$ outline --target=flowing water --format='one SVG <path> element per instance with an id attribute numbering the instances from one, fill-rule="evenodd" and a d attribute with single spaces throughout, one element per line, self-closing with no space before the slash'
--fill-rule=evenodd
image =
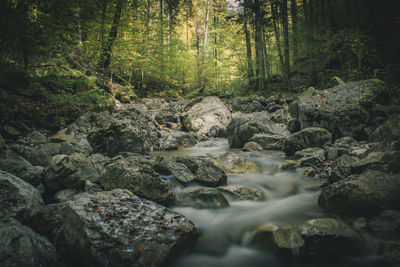
<path id="1" fill-rule="evenodd" d="M 251 247 L 249 243 L 257 228 L 267 223 L 295 221 L 328 216 L 317 204 L 318 192 L 312 189 L 314 181 L 310 178 L 302 177 L 299 172 L 279 170 L 279 166 L 285 159 L 283 153 L 270 151 L 258 152 L 243 152 L 235 150 L 230 151 L 255 162 L 261 171 L 260 173 L 228 174 L 227 185 L 251 185 L 262 189 L 267 197 L 266 201 L 236 201 L 229 199 L 230 207 L 223 209 L 196 209 L 188 207 L 177 207 L 173 209 L 184 215 L 195 223 L 201 234 L 193 252 L 174 262 L 171 266 L 192 267 L 192 266 L 217 267 L 228 266 L 233 267 L 246 266 L 250 267 L 257 266 L 287 266 L 281 259 L 277 258 L 272 252 L 257 250 Z M 173 156 L 214 156 L 226 153 L 229 148 L 226 140 L 202 142 L 193 147 L 171 152 L 155 152 L 154 155 Z M 345 265 L 328 265 L 332 266 L 369 266 L 363 258 L 362 264 L 358 264 L 353 261 Z M 321 263 L 309 265 L 295 264 L 297 266 L 321 266 Z M 293 261 L 290 265 L 294 265 Z"/>

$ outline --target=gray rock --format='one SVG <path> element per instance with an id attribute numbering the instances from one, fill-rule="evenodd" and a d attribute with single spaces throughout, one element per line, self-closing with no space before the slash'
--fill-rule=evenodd
<path id="1" fill-rule="evenodd" d="M 256 164 L 252 161 L 238 156 L 237 154 L 231 153 L 227 153 L 213 159 L 213 163 L 218 167 L 222 169 L 225 173 L 259 173 L 260 171 Z"/>
<path id="2" fill-rule="evenodd" d="M 69 201 L 74 199 L 74 196 L 80 192 L 79 190 L 75 189 L 65 189 L 60 191 L 59 190 L 56 194 L 55 192 L 53 199 L 57 202 L 60 203 Z"/>
<path id="3" fill-rule="evenodd" d="M 284 136 L 289 133 L 286 128 L 271 121 L 271 117 L 268 112 L 256 112 L 258 113 L 244 114 L 240 114 L 234 117 L 229 124 L 227 130 L 228 141 L 231 148 L 242 148 L 245 143 L 250 140 L 253 135 L 261 133 L 267 134 Z"/>
<path id="4" fill-rule="evenodd" d="M 312 128 L 307 128 L 300 131 L 296 133 L 290 135 L 285 138 L 282 148 L 285 153 L 290 156 L 294 155 L 296 151 L 299 151 L 306 148 L 318 147 L 322 147 L 332 142 L 332 137 L 330 133 L 326 129 L 318 128 L 310 127 Z"/>
<path id="5" fill-rule="evenodd" d="M 34 186 L 38 186 L 40 183 L 40 179 L 43 172 L 43 167 L 37 166 L 32 166 L 29 162 L 19 155 L 13 151 L 6 149 L 0 153 L 0 169 L 8 172 L 15 175 L 20 178 Z"/>
<path id="6" fill-rule="evenodd" d="M 287 125 L 292 118 L 291 117 L 288 110 L 288 106 L 286 105 L 282 106 L 278 106 L 280 107 L 278 109 L 274 111 L 269 111 L 273 113 L 271 113 L 271 120 L 276 123 L 283 124 Z"/>
<path id="7" fill-rule="evenodd" d="M 384 141 L 389 142 L 400 139 L 400 115 L 397 115 L 387 120 L 374 131 L 369 138 L 369 141 L 373 142 L 377 142 Z"/>
<path id="8" fill-rule="evenodd" d="M 104 169 L 104 165 L 110 160 L 99 154 L 95 154 L 88 156 L 81 154 L 75 153 L 70 155 L 60 155 L 54 156 L 50 164 L 45 169 L 43 178 L 45 187 L 48 192 L 54 193 L 61 190 L 74 188 L 83 190 L 86 180 L 93 182 L 98 182 L 100 176 Z"/>
<path id="9" fill-rule="evenodd" d="M 42 197 L 37 189 L 31 185 L 19 178 L 4 171 L 0 171 L 0 214 L 2 218 L 12 217 L 17 219 L 23 223 L 29 223 L 34 216 L 43 211 L 44 207 L 44 203 Z"/>
<path id="10" fill-rule="evenodd" d="M 248 140 L 250 141 L 258 143 L 264 150 L 281 150 L 284 142 L 285 136 L 280 135 L 268 134 L 255 134 Z"/>
<path id="11" fill-rule="evenodd" d="M 172 159 L 163 158 L 159 158 L 156 162 L 154 167 L 157 172 L 165 174 L 172 174 L 175 178 L 179 182 L 184 184 L 189 183 L 195 180 L 196 176 L 192 173 L 188 167 L 182 163 L 176 161 Z"/>
<path id="12" fill-rule="evenodd" d="M 58 257 L 56 250 L 46 238 L 37 234 L 31 229 L 23 225 L 16 220 L 12 219 L 4 220 L 4 219 L 0 221 L 0 265 L 3 266 L 17 267 L 22 266 L 39 266 L 43 267 L 62 266 L 62 264 Z"/>
<path id="13" fill-rule="evenodd" d="M 236 112 L 248 113 L 259 112 L 267 109 L 263 105 L 257 100 L 259 99 L 253 99 L 242 97 L 237 97 L 232 100 L 232 112 Z"/>
<path id="14" fill-rule="evenodd" d="M 85 192 L 91 194 L 103 191 L 103 188 L 99 185 L 88 180 L 86 180 L 85 185 L 85 189 L 84 187 Z"/>
<path id="15" fill-rule="evenodd" d="M 64 222 L 65 218 L 65 209 L 68 205 L 67 201 L 62 203 L 57 203 L 46 205 L 42 212 L 35 216 L 34 221 L 35 230 L 36 230 L 40 233 L 42 233 L 49 237 L 53 240 Z"/>
<path id="16" fill-rule="evenodd" d="M 294 158 L 298 160 L 300 166 L 304 166 L 319 167 L 324 163 L 325 159 L 325 154 L 323 149 L 319 148 L 307 148 L 300 151 L 298 151 L 294 154 Z"/>
<path id="17" fill-rule="evenodd" d="M 162 150 L 176 150 L 180 148 L 189 147 L 193 146 L 196 144 L 196 140 L 193 134 L 191 133 L 179 131 L 171 130 L 167 131 L 163 131 L 161 132 L 160 145 L 159 149 Z"/>
<path id="18" fill-rule="evenodd" d="M 384 253 L 384 257 L 387 262 L 393 266 L 399 266 L 400 264 L 400 242 L 398 241 L 389 241 L 385 243 Z"/>
<path id="19" fill-rule="evenodd" d="M 368 224 L 368 228 L 374 232 L 377 233 L 391 233 L 396 232 L 397 234 L 400 230 L 400 211 L 394 210 L 387 210 L 383 211 L 377 216 L 371 219 Z"/>
<path id="20" fill-rule="evenodd" d="M 257 231 L 252 242 L 253 245 L 268 250 L 272 249 L 276 252 L 288 256 L 293 256 L 292 251 L 295 250 L 300 258 L 316 257 L 329 257 L 333 258 L 359 255 L 363 252 L 364 246 L 361 236 L 340 220 L 331 218 L 317 218 L 306 222 L 294 223 L 279 223 L 275 225 L 271 224 L 260 227 Z"/>
<path id="21" fill-rule="evenodd" d="M 253 186 L 241 185 L 229 185 L 231 186 L 220 187 L 216 188 L 222 193 L 224 193 L 233 198 L 237 200 L 247 200 L 262 201 L 266 200 L 266 196 L 263 190 L 259 188 Z"/>
<path id="22" fill-rule="evenodd" d="M 3 138 L 1 134 L 0 137 L 0 151 L 7 149 L 6 148 L 5 140 Z"/>
<path id="23" fill-rule="evenodd" d="M 354 216 L 359 215 L 363 216 L 364 215 L 375 214 L 383 209 L 398 208 L 400 197 L 400 175 L 391 175 L 378 171 L 372 170 L 368 170 L 355 178 L 347 178 L 331 185 L 323 189 L 319 197 L 318 202 L 319 205 L 329 211 L 344 215 L 350 215 Z"/>
<path id="24" fill-rule="evenodd" d="M 400 151 L 386 151 L 382 152 L 371 152 L 364 158 L 351 164 L 351 168 L 352 172 L 357 173 L 361 173 L 368 169 L 372 169 L 387 172 L 393 172 L 397 173 L 400 171 L 400 167 L 398 163 L 400 162 Z"/>
<path id="25" fill-rule="evenodd" d="M 155 201 L 156 203 L 167 204 L 171 202 L 173 198 L 173 193 L 171 184 L 167 181 L 162 179 L 149 162 L 145 158 L 139 157 L 130 157 L 126 158 L 118 159 L 110 163 L 105 166 L 106 170 L 100 177 L 100 183 L 104 188 L 106 190 L 110 190 L 118 188 L 127 189 L 138 195 L 140 197 Z"/>
<path id="26" fill-rule="evenodd" d="M 20 131 L 15 128 L 11 126 L 4 126 L 0 127 L 0 132 L 3 138 L 14 141 L 20 138 L 22 134 Z"/>
<path id="27" fill-rule="evenodd" d="M 321 91 L 310 88 L 302 95 L 297 103 L 297 107 L 291 107 L 292 115 L 300 121 L 301 129 L 312 127 L 317 127 L 324 128 L 331 132 L 334 139 L 346 136 L 351 136 L 358 139 L 367 137 L 365 130 L 369 120 L 369 114 L 364 108 L 374 101 L 375 93 L 383 85 L 373 80 L 365 80 L 363 81 L 355 82 L 341 85 Z M 290 105 L 296 105 L 294 102 Z"/>
<path id="28" fill-rule="evenodd" d="M 334 141 L 333 146 L 337 148 L 342 148 L 349 149 L 353 146 L 356 146 L 358 144 L 356 140 L 352 137 L 343 137 Z"/>
<path id="29" fill-rule="evenodd" d="M 175 205 L 180 206 L 187 207 L 191 207 L 199 209 L 216 209 L 225 208 L 229 206 L 229 204 L 225 197 L 216 189 L 212 188 L 199 187 L 189 187 L 177 192 L 176 196 Z"/>
<path id="30" fill-rule="evenodd" d="M 248 141 L 250 142 L 245 143 L 242 149 L 242 151 L 247 152 L 253 152 L 262 151 L 263 149 L 264 148 L 257 143 L 252 141 Z"/>
<path id="31" fill-rule="evenodd" d="M 299 131 L 301 130 L 300 126 L 300 122 L 296 119 L 292 119 L 288 122 L 288 126 L 287 127 L 290 133 L 294 133 Z"/>
<path id="32" fill-rule="evenodd" d="M 68 202 L 63 230 L 65 241 L 71 252 L 73 260 L 79 265 L 102 266 L 160 266 L 180 252 L 193 246 L 198 234 L 194 224 L 178 213 L 150 201 L 140 199 L 126 190 L 114 190 L 110 192 L 103 192 L 87 197 L 80 198 L 76 201 Z"/>
<path id="33" fill-rule="evenodd" d="M 228 124 L 231 119 L 231 114 L 229 110 L 219 98 L 215 97 L 206 97 L 200 102 L 195 104 L 188 110 L 184 116 L 184 125 L 189 131 L 194 132 L 201 138 L 201 136 L 214 137 L 222 137 L 226 136 L 226 128 Z"/>
<path id="34" fill-rule="evenodd" d="M 351 164 L 357 161 L 359 159 L 358 158 L 348 155 L 344 155 L 335 160 L 332 164 L 332 168 L 328 176 L 328 180 L 332 183 L 342 180 L 348 177 L 352 172 L 351 168 Z"/>

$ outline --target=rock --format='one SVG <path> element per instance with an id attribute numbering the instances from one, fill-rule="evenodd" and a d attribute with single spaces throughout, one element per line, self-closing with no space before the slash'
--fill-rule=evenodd
<path id="1" fill-rule="evenodd" d="M 306 222 L 294 223 L 279 223 L 275 225 L 264 225 L 258 229 L 252 241 L 252 244 L 265 249 L 273 249 L 277 253 L 287 256 L 293 256 L 292 251 L 295 250 L 300 258 L 316 257 L 320 257 L 324 258 L 328 257 L 333 258 L 361 255 L 363 251 L 364 247 L 363 241 L 360 235 L 340 220 L 332 218 L 317 218 Z"/>
<path id="2" fill-rule="evenodd" d="M 398 163 L 400 162 L 400 151 L 387 151 L 383 152 L 371 152 L 364 158 L 351 164 L 351 168 L 352 172 L 357 173 L 361 173 L 368 169 L 372 169 L 387 172 L 393 172 L 397 173 L 400 171 L 400 167 Z"/>
<path id="3" fill-rule="evenodd" d="M 110 163 L 105 166 L 106 170 L 100 177 L 100 183 L 104 188 L 106 190 L 110 190 L 118 188 L 127 189 L 138 195 L 140 197 L 155 201 L 156 203 L 167 204 L 171 202 L 173 198 L 173 193 L 171 184 L 167 181 L 162 179 L 155 171 L 149 162 L 145 158 L 139 157 L 130 157 L 126 158 L 118 159 Z"/>
<path id="4" fill-rule="evenodd" d="M 288 126 L 287 127 L 290 133 L 294 133 L 299 131 L 301 130 L 300 126 L 300 122 L 296 119 L 292 119 L 288 122 Z"/>
<path id="5" fill-rule="evenodd" d="M 43 167 L 37 166 L 33 166 L 26 160 L 15 152 L 7 149 L 0 153 L 0 169 L 8 172 L 22 179 L 30 184 L 37 187 L 40 183 L 40 179 L 43 172 Z"/>
<path id="6" fill-rule="evenodd" d="M 257 100 L 259 99 L 253 99 L 242 97 L 237 97 L 232 100 L 232 111 L 235 112 L 249 113 L 258 112 L 262 111 L 267 109 Z"/>
<path id="7" fill-rule="evenodd" d="M 369 138 L 369 141 L 372 142 L 384 141 L 389 142 L 400 139 L 400 115 L 397 115 L 387 120 L 374 131 Z"/>
<path id="8" fill-rule="evenodd" d="M 316 168 L 312 167 L 306 167 L 302 168 L 302 170 L 301 174 L 304 176 L 313 177 L 317 175 L 318 171 Z"/>
<path id="9" fill-rule="evenodd" d="M 191 133 L 179 131 L 171 130 L 167 131 L 163 131 L 161 132 L 160 145 L 159 149 L 162 150 L 176 150 L 180 148 L 189 147 L 193 146 L 196 144 L 196 140 L 193 134 Z"/>
<path id="10" fill-rule="evenodd" d="M 283 144 L 283 150 L 287 155 L 291 156 L 295 154 L 295 152 L 306 148 L 318 147 L 322 147 L 332 142 L 332 137 L 330 133 L 326 129 L 318 128 L 310 127 L 312 128 L 307 128 L 286 137 Z"/>
<path id="11" fill-rule="evenodd" d="M 245 143 L 250 140 L 253 135 L 261 133 L 267 134 L 284 136 L 290 133 L 284 127 L 275 123 L 271 121 L 271 118 L 268 112 L 256 112 L 258 113 L 244 114 L 240 114 L 234 117 L 229 124 L 227 130 L 228 141 L 231 148 L 242 148 Z"/>
<path id="12" fill-rule="evenodd" d="M 319 148 L 307 148 L 300 151 L 298 151 L 294 154 L 294 158 L 298 160 L 300 166 L 304 166 L 319 167 L 324 163 L 325 159 L 325 154 L 323 149 Z"/>
<path id="13" fill-rule="evenodd" d="M 295 160 L 288 160 L 284 162 L 280 165 L 280 169 L 285 170 L 294 170 L 299 167 L 299 163 Z"/>
<path id="14" fill-rule="evenodd" d="M 0 137 L 0 151 L 5 150 L 7 147 L 5 141 L 2 136 L 1 134 Z"/>
<path id="15" fill-rule="evenodd" d="M 227 153 L 225 154 L 213 159 L 213 163 L 218 167 L 222 169 L 225 173 L 259 173 L 260 171 L 256 164 L 252 161 L 238 156 L 237 154 L 231 153 Z"/>
<path id="16" fill-rule="evenodd" d="M 352 174 L 351 165 L 351 164 L 355 162 L 359 159 L 358 158 L 348 155 L 344 155 L 335 160 L 332 164 L 332 168 L 328 176 L 328 180 L 332 183 L 342 180 L 346 178 L 351 174 Z"/>
<path id="17" fill-rule="evenodd" d="M 48 267 L 57 266 L 62 266 L 55 249 L 45 237 L 39 235 L 28 227 L 23 225 L 16 220 L 11 219 L 3 220 L 0 221 L 0 234 L 2 238 L 0 240 L 0 266 L 36 266 Z"/>
<path id="18" fill-rule="evenodd" d="M 86 180 L 85 183 L 85 192 L 91 194 L 103 191 L 102 187 L 99 185 L 88 180 Z"/>
<path id="19" fill-rule="evenodd" d="M 44 202 L 38 190 L 31 185 L 19 178 L 6 172 L 0 170 L 0 212 L 1 218 L 15 218 L 24 223 L 28 224 L 34 216 L 43 211 L 44 207 Z"/>
<path id="20" fill-rule="evenodd" d="M 225 208 L 229 206 L 229 204 L 225 197 L 215 188 L 209 188 L 201 187 L 195 186 L 197 187 L 189 187 L 177 192 L 176 196 L 175 205 L 180 206 L 187 207 L 191 207 L 199 209 L 216 209 Z"/>
<path id="21" fill-rule="evenodd" d="M 6 139 L 14 141 L 20 138 L 22 134 L 21 132 L 13 127 L 9 126 L 3 126 L 1 127 L 0 128 L 0 133 L 4 139 Z"/>
<path id="22" fill-rule="evenodd" d="M 300 121 L 301 129 L 312 127 L 326 128 L 332 134 L 334 140 L 344 136 L 351 136 L 357 139 L 361 139 L 367 136 L 365 130 L 369 120 L 369 115 L 365 108 L 373 101 L 377 91 L 382 87 L 381 83 L 374 80 L 365 80 L 341 85 L 321 91 L 310 88 L 300 97 L 296 107 L 290 107 L 291 115 Z M 295 101 L 290 105 L 296 105 Z"/>
<path id="23" fill-rule="evenodd" d="M 231 186 L 220 187 L 216 188 L 222 193 L 224 193 L 233 198 L 237 200 L 247 200 L 262 201 L 266 200 L 266 196 L 263 190 L 259 188 L 253 186 L 241 185 L 229 185 Z"/>
<path id="24" fill-rule="evenodd" d="M 155 165 L 155 169 L 157 172 L 170 175 L 171 173 L 175 178 L 175 179 L 181 183 L 185 184 L 193 181 L 197 178 L 196 177 L 190 170 L 187 166 L 182 163 L 176 161 L 172 159 L 162 158 L 157 160 Z"/>
<path id="25" fill-rule="evenodd" d="M 356 140 L 352 137 L 343 137 L 334 141 L 334 142 L 333 146 L 337 148 L 342 148 L 349 149 L 353 146 L 356 146 L 358 144 Z"/>
<path id="26" fill-rule="evenodd" d="M 73 136 L 72 135 L 68 135 L 62 132 L 60 132 L 50 137 L 51 140 L 57 142 L 73 142 L 74 140 Z"/>
<path id="27" fill-rule="evenodd" d="M 223 185 L 226 185 L 227 177 L 223 170 L 215 165 L 212 161 L 206 159 L 193 157 L 175 157 L 172 159 L 179 163 L 181 163 L 188 167 L 191 172 L 195 175 L 197 182 L 201 184 L 206 186 L 215 187 Z"/>
<path id="28" fill-rule="evenodd" d="M 250 142 L 245 143 L 242 149 L 242 151 L 247 152 L 253 152 L 262 151 L 263 149 L 264 148 L 257 143 L 252 141 L 248 141 Z"/>
<path id="29" fill-rule="evenodd" d="M 372 231 L 376 233 L 399 233 L 400 231 L 400 211 L 394 210 L 384 210 L 377 216 L 370 220 L 368 224 L 368 228 Z"/>
<path id="30" fill-rule="evenodd" d="M 181 215 L 169 209 L 150 201 L 140 199 L 128 191 L 119 189 L 108 192 L 101 192 L 89 197 L 84 197 L 72 202 L 68 202 L 63 229 L 65 241 L 71 253 L 73 261 L 79 265 L 102 266 L 161 266 L 181 252 L 193 246 L 198 234 L 194 224 Z"/>
<path id="31" fill-rule="evenodd" d="M 283 109 L 283 106 L 281 105 L 279 105 L 275 103 L 271 103 L 269 104 L 268 104 L 267 108 L 268 112 L 273 113 L 281 109 Z"/>
<path id="32" fill-rule="evenodd" d="M 226 137 L 226 128 L 228 124 L 231 119 L 231 114 L 227 107 L 223 103 L 219 98 L 215 97 L 206 97 L 200 102 L 194 105 L 188 110 L 184 116 L 184 125 L 189 131 L 194 132 L 200 137 L 204 135 L 208 137 Z"/>
<path id="33" fill-rule="evenodd" d="M 394 266 L 399 266 L 400 264 L 400 242 L 398 241 L 389 241 L 387 242 L 386 242 L 384 250 L 384 257 L 386 261 L 390 264 Z"/>
<path id="34" fill-rule="evenodd" d="M 65 190 L 58 191 L 58 192 L 54 194 L 54 200 L 59 203 L 66 202 L 72 200 L 73 200 L 74 196 L 79 193 L 79 190 L 75 189 L 63 189 Z"/>
<path id="35" fill-rule="evenodd" d="M 249 139 L 251 142 L 255 142 L 257 143 L 265 150 L 281 150 L 285 137 L 281 135 L 265 134 L 255 134 Z"/>
<path id="36" fill-rule="evenodd" d="M 286 105 L 282 106 L 278 106 L 280 107 L 276 110 L 274 111 L 268 111 L 271 112 L 271 120 L 276 123 L 283 124 L 287 125 L 292 118 L 291 117 L 288 110 L 288 106 Z"/>
<path id="37" fill-rule="evenodd" d="M 400 175 L 391 175 L 378 171 L 372 170 L 368 170 L 355 178 L 347 178 L 331 185 L 323 189 L 320 196 L 319 195 L 318 203 L 321 207 L 329 211 L 344 215 L 360 216 L 372 214 L 376 214 L 383 209 L 398 208 L 398 204 L 400 199 Z"/>
<path id="38" fill-rule="evenodd" d="M 67 201 L 62 203 L 57 203 L 46 205 L 42 212 L 37 215 L 34 219 L 35 230 L 51 238 L 53 241 L 58 231 L 61 227 L 64 222 L 65 218 L 65 209 L 68 205 Z"/>
<path id="39" fill-rule="evenodd" d="M 87 179 L 92 182 L 98 182 L 100 176 L 104 169 L 104 165 L 110 160 L 99 154 L 94 154 L 90 156 L 87 156 L 83 154 L 75 153 L 70 155 L 60 155 L 54 156 L 50 164 L 45 169 L 43 178 L 45 187 L 48 192 L 54 193 L 61 190 L 74 188 L 83 190 Z"/>

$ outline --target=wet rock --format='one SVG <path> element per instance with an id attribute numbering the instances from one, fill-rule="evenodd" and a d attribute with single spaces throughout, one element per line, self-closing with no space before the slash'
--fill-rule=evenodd
<path id="1" fill-rule="evenodd" d="M 8 172 L 20 178 L 34 186 L 38 186 L 40 183 L 40 179 L 43 172 L 43 167 L 37 166 L 32 166 L 29 162 L 19 155 L 13 151 L 7 149 L 0 153 L 0 169 Z"/>
<path id="2" fill-rule="evenodd" d="M 172 159 L 176 161 L 176 162 L 181 163 L 188 167 L 191 172 L 195 175 L 197 182 L 201 184 L 206 186 L 215 187 L 223 185 L 226 185 L 227 177 L 223 170 L 215 165 L 212 161 L 206 159 L 193 157 L 176 157 Z"/>
<path id="3" fill-rule="evenodd" d="M 317 175 L 318 171 L 316 168 L 312 167 L 305 167 L 303 168 L 302 169 L 301 174 L 304 176 L 313 177 Z"/>
<path id="4" fill-rule="evenodd" d="M 4 171 L 0 171 L 0 214 L 2 218 L 7 218 L 11 217 L 17 219 L 23 223 L 29 224 L 32 218 L 44 209 L 44 203 L 42 197 L 37 189 L 31 185 L 19 178 Z"/>
<path id="5" fill-rule="evenodd" d="M 220 187 L 216 188 L 222 193 L 224 193 L 233 198 L 237 200 L 248 200 L 261 201 L 266 200 L 266 196 L 264 192 L 264 191 L 259 188 L 253 186 L 241 185 L 229 185 L 231 186 Z"/>
<path id="6" fill-rule="evenodd" d="M 363 108 L 373 102 L 377 91 L 384 85 L 373 80 L 365 80 L 341 85 L 321 91 L 310 88 L 300 97 L 296 107 L 291 108 L 294 117 L 300 121 L 301 129 L 312 127 L 317 127 L 324 128 L 331 132 L 334 139 L 346 136 L 351 136 L 360 139 L 367 137 L 365 130 L 369 120 L 369 113 Z"/>
<path id="7" fill-rule="evenodd" d="M 74 188 L 83 190 L 86 180 L 93 182 L 98 182 L 100 175 L 104 170 L 104 166 L 109 160 L 109 159 L 99 154 L 95 154 L 88 156 L 81 154 L 76 153 L 69 155 L 60 155 L 54 156 L 50 164 L 45 168 L 43 180 L 47 191 L 53 193 L 65 189 L 70 189 Z"/>
<path id="8" fill-rule="evenodd" d="M 280 169 L 285 170 L 294 170 L 299 167 L 299 162 L 298 162 L 295 160 L 288 160 L 284 162 L 280 165 Z"/>
<path id="9" fill-rule="evenodd" d="M 173 175 L 177 181 L 184 184 L 189 183 L 195 180 L 196 176 L 192 173 L 188 167 L 182 163 L 176 161 L 172 159 L 162 158 L 156 160 L 156 162 L 154 166 L 156 171 L 163 174 Z"/>
<path id="10" fill-rule="evenodd" d="M 400 199 L 400 175 L 391 175 L 378 171 L 372 170 L 368 170 L 355 178 L 347 178 L 324 188 L 319 197 L 318 202 L 319 205 L 329 211 L 344 215 L 350 215 L 354 216 L 359 215 L 364 215 L 375 214 L 384 209 L 393 208 L 398 208 L 398 204 Z"/>
<path id="11" fill-rule="evenodd" d="M 160 145 L 159 149 L 162 150 L 176 150 L 180 148 L 189 147 L 193 146 L 196 144 L 196 140 L 193 134 L 191 133 L 179 131 L 171 130 L 167 131 L 163 131 L 161 132 Z"/>
<path id="12" fill-rule="evenodd" d="M 361 173 L 368 169 L 372 169 L 387 172 L 394 172 L 396 173 L 400 171 L 400 166 L 398 166 L 400 161 L 400 151 L 387 151 L 383 152 L 371 152 L 364 158 L 351 164 L 351 168 L 352 172 L 357 173 Z"/>
<path id="13" fill-rule="evenodd" d="M 290 156 L 294 155 L 296 151 L 299 151 L 306 148 L 318 147 L 322 147 L 332 142 L 332 137 L 330 133 L 326 129 L 311 127 L 312 128 L 307 128 L 286 137 L 283 144 L 283 150 L 286 154 Z"/>
<path id="14" fill-rule="evenodd" d="M 294 154 L 294 158 L 298 160 L 300 166 L 304 166 L 319 167 L 324 163 L 325 159 L 325 154 L 323 149 L 319 148 L 307 148 L 300 151 L 298 151 Z"/>
<path id="15" fill-rule="evenodd" d="M 59 190 L 56 194 L 55 192 L 53 199 L 57 202 L 60 203 L 68 201 L 73 200 L 74 196 L 79 193 L 79 190 L 75 189 L 65 189 L 60 191 Z"/>
<path id="16" fill-rule="evenodd" d="M 371 142 L 375 142 L 384 141 L 389 142 L 400 139 L 400 115 L 397 115 L 387 120 L 374 131 L 371 135 L 369 139 Z"/>
<path id="17" fill-rule="evenodd" d="M 78 265 L 103 266 L 160 266 L 184 251 L 193 246 L 198 234 L 194 224 L 181 215 L 169 209 L 150 201 L 140 199 L 128 191 L 118 189 L 110 192 L 102 192 L 88 197 L 84 197 L 72 202 L 68 202 L 63 229 L 64 237 L 73 259 Z"/>
<path id="18" fill-rule="evenodd" d="M 266 109 L 258 100 L 259 99 L 253 99 L 242 97 L 237 97 L 232 100 L 232 112 L 236 112 L 249 113 L 258 112 L 262 111 Z"/>
<path id="19" fill-rule="evenodd" d="M 248 141 L 250 142 L 245 143 L 242 149 L 242 151 L 247 152 L 253 152 L 262 151 L 263 149 L 264 148 L 257 143 L 252 141 Z"/>
<path id="20" fill-rule="evenodd" d="M 204 135 L 208 137 L 222 137 L 226 136 L 226 128 L 228 124 L 231 119 L 231 114 L 229 110 L 219 98 L 215 97 L 206 97 L 200 102 L 192 106 L 186 113 L 183 120 L 185 126 L 189 131 L 194 132 L 200 137 Z"/>
<path id="21" fill-rule="evenodd" d="M 384 253 L 384 257 L 386 261 L 390 264 L 394 266 L 399 266 L 400 264 L 400 242 L 398 241 L 389 241 L 385 243 Z"/>
<path id="22" fill-rule="evenodd" d="M 301 130 L 300 126 L 300 122 L 296 119 L 292 119 L 288 122 L 288 126 L 287 127 L 290 133 L 294 133 L 299 131 Z"/>
<path id="23" fill-rule="evenodd" d="M 1 237 L 0 242 L 0 266 L 36 266 L 50 267 L 55 266 L 62 266 L 55 249 L 45 237 L 39 235 L 28 227 L 23 225 L 16 220 L 11 219 L 3 220 L 0 221 L 0 233 Z"/>
<path id="24" fill-rule="evenodd" d="M 171 202 L 173 198 L 173 193 L 171 184 L 167 181 L 162 179 L 149 162 L 145 158 L 139 157 L 130 157 L 115 160 L 105 166 L 106 171 L 99 178 L 101 184 L 105 190 L 110 190 L 118 188 L 127 189 L 138 195 L 140 197 L 155 201 L 156 203 L 167 204 Z"/>
<path id="25" fill-rule="evenodd" d="M 394 210 L 385 210 L 380 213 L 380 214 L 369 221 L 368 226 L 369 229 L 376 233 L 391 233 L 395 232 L 399 233 L 400 231 L 400 211 Z"/>
<path id="26" fill-rule="evenodd" d="M 357 161 L 359 159 L 358 158 L 348 155 L 344 155 L 335 160 L 332 164 L 332 168 L 328 176 L 328 180 L 332 183 L 342 180 L 348 177 L 352 172 L 351 168 L 351 164 Z"/>
<path id="27" fill-rule="evenodd" d="M 191 207 L 199 209 L 217 209 L 229 207 L 229 203 L 226 199 L 217 189 L 213 188 L 197 187 L 189 187 L 177 192 L 175 201 L 175 205 L 185 207 Z"/>
<path id="28" fill-rule="evenodd" d="M 258 113 L 244 114 L 240 114 L 234 117 L 229 124 L 227 130 L 228 141 L 231 148 L 242 148 L 245 143 L 250 140 L 253 135 L 261 133 L 267 134 L 284 136 L 289 133 L 285 127 L 277 124 L 271 121 L 271 117 L 268 112 L 256 112 Z"/>
<path id="29" fill-rule="evenodd" d="M 281 150 L 282 148 L 285 137 L 281 135 L 265 134 L 254 134 L 249 140 L 249 141 L 258 143 L 264 150 Z"/>
<path id="30" fill-rule="evenodd" d="M 364 245 L 361 236 L 343 222 L 339 220 L 331 218 L 320 218 L 310 220 L 306 222 L 294 223 L 279 223 L 275 225 L 264 225 L 258 229 L 254 238 L 252 244 L 258 247 L 270 250 L 273 249 L 277 253 L 286 256 L 293 256 L 292 251 L 296 251 L 297 255 L 302 258 L 315 257 L 342 257 L 360 255 L 363 250 Z"/>
<path id="31" fill-rule="evenodd" d="M 252 161 L 238 156 L 237 154 L 232 153 L 228 153 L 213 159 L 213 163 L 218 167 L 222 169 L 225 173 L 259 173 L 260 171 L 256 164 Z"/>

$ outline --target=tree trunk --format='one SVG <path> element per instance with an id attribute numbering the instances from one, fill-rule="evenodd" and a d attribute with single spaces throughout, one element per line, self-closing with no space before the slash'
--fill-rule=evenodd
<path id="1" fill-rule="evenodd" d="M 265 88 L 265 75 L 264 54 L 264 50 L 263 45 L 264 47 L 262 36 L 264 23 L 262 14 L 261 9 L 262 11 L 262 7 L 259 1 L 260 0 L 254 0 L 255 23 L 255 32 L 256 54 L 256 60 L 257 68 L 256 66 L 257 74 L 257 89 L 262 92 Z"/>
<path id="2" fill-rule="evenodd" d="M 164 68 L 165 70 L 164 61 L 164 17 L 164 4 L 163 0 L 160 0 L 160 14 L 159 12 L 160 20 L 160 59 L 160 64 L 162 76 L 164 76 Z"/>
<path id="3" fill-rule="evenodd" d="M 292 45 L 293 47 L 293 61 L 294 65 L 296 65 L 298 60 L 298 27 L 297 8 L 297 1 L 295 0 L 291 0 L 291 11 L 290 9 L 292 21 L 293 41 Z"/>
<path id="4" fill-rule="evenodd" d="M 281 11 L 283 28 L 284 44 L 284 63 L 285 83 L 290 86 L 290 68 L 289 47 L 289 40 L 288 19 L 287 0 L 282 0 Z"/>
<path id="5" fill-rule="evenodd" d="M 196 21 L 195 28 L 196 40 L 197 58 L 197 75 L 198 73 L 197 81 L 198 87 L 200 87 L 201 79 L 201 74 L 200 57 L 200 44 L 199 27 L 199 23 L 200 22 Z"/>
<path id="6" fill-rule="evenodd" d="M 116 4 L 113 21 L 107 42 L 100 57 L 101 61 L 100 65 L 104 71 L 108 70 L 110 65 L 111 59 L 111 54 L 113 45 L 118 33 L 118 28 L 121 16 L 122 8 L 124 0 L 118 0 Z"/>
<path id="7" fill-rule="evenodd" d="M 75 7 L 74 9 L 73 7 L 73 15 L 76 25 L 76 31 L 74 32 L 73 39 L 73 43 L 79 47 L 83 46 L 82 45 L 82 34 L 80 20 L 80 9 L 79 7 Z"/>
<path id="8" fill-rule="evenodd" d="M 276 43 L 279 57 L 281 73 L 282 71 L 284 74 L 284 61 L 282 52 L 281 48 L 280 35 L 280 31 L 278 27 L 279 26 L 277 16 L 277 7 L 271 1 L 271 10 L 273 23 L 274 31 L 276 39 Z"/>
<path id="9" fill-rule="evenodd" d="M 206 9 L 205 21 L 204 28 L 204 35 L 202 49 L 201 65 L 200 70 L 200 78 L 201 80 L 200 85 L 202 88 L 203 84 L 203 77 L 202 77 L 204 69 L 204 64 L 206 52 L 207 44 L 208 33 L 209 15 L 210 4 L 210 0 L 207 0 Z"/>
<path id="10" fill-rule="evenodd" d="M 249 1 L 251 0 L 245 0 L 244 3 L 244 23 L 243 27 L 245 35 L 246 44 L 247 60 L 248 73 L 249 85 L 251 84 L 254 76 L 253 62 L 252 57 L 252 51 L 251 38 L 249 26 L 249 20 L 250 14 L 248 8 L 249 10 Z"/>

